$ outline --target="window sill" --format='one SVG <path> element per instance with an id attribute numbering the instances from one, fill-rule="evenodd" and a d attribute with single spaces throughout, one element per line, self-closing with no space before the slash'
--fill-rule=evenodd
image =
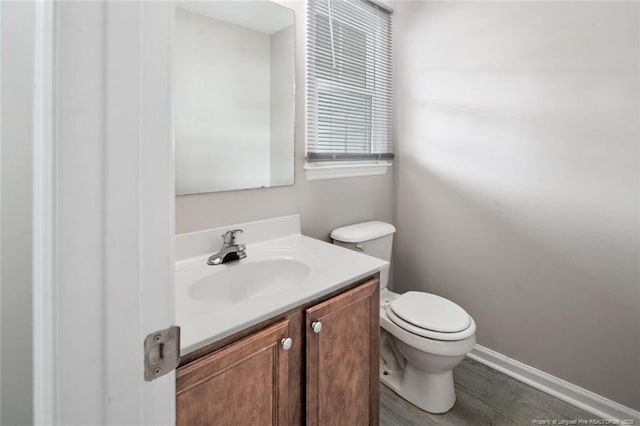
<path id="1" fill-rule="evenodd" d="M 386 174 L 387 170 L 393 164 L 389 161 L 382 161 L 378 162 L 327 163 L 323 164 L 319 163 L 305 163 L 305 176 L 308 181 L 343 178 L 382 175 Z"/>

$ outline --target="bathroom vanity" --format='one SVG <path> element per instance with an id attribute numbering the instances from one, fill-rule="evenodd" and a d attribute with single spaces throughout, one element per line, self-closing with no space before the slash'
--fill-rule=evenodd
<path id="1" fill-rule="evenodd" d="M 299 217 L 296 215 L 232 226 L 243 228 L 247 254 L 247 259 L 216 266 L 206 266 L 206 260 L 228 227 L 177 236 L 176 242 L 176 279 L 177 321 L 182 330 L 181 364 L 176 373 L 176 417 L 178 425 L 217 424 L 305 424 L 316 425 L 339 424 L 377 424 L 378 409 L 379 315 L 379 274 L 389 263 L 301 235 L 299 228 Z"/>
<path id="2" fill-rule="evenodd" d="M 278 424 L 282 425 L 295 424 L 321 425 L 336 424 L 362 425 L 377 424 L 378 408 L 378 376 L 379 278 L 371 277 L 345 290 L 299 307 L 185 356 L 176 374 L 177 425 L 216 424 L 253 424 L 257 425 Z"/>

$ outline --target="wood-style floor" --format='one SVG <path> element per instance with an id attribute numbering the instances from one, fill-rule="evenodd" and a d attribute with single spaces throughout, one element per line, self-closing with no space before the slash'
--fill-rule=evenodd
<path id="1" fill-rule="evenodd" d="M 429 425 L 450 425 L 454 426 L 475 425 L 533 425 L 535 420 L 593 419 L 595 416 L 468 358 L 466 358 L 454 371 L 457 401 L 452 410 L 445 414 L 437 415 L 427 413 L 407 402 L 381 383 L 380 402 L 380 426 Z"/>

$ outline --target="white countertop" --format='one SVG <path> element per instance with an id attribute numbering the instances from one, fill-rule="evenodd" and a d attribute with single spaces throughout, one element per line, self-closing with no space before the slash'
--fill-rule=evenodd
<path id="1" fill-rule="evenodd" d="M 176 322 L 181 328 L 181 355 L 187 354 L 223 338 L 285 312 L 305 303 L 330 293 L 358 280 L 365 278 L 389 266 L 388 262 L 302 235 L 298 232 L 299 228 L 299 216 L 293 216 L 273 219 L 280 222 L 273 226 L 269 220 L 229 226 L 212 230 L 178 236 L 177 241 L 176 286 Z M 276 250 L 294 250 L 302 253 L 311 260 L 311 272 L 297 285 L 277 294 L 226 304 L 213 301 L 205 302 L 196 300 L 189 295 L 188 289 L 191 284 L 185 271 L 201 264 L 208 268 L 231 268 L 251 259 L 253 253 L 256 258 L 262 253 Z M 270 226 L 277 229 L 278 225 L 285 225 L 282 233 L 263 233 L 265 240 L 251 242 L 251 238 L 247 238 L 247 259 L 216 266 L 206 266 L 207 258 L 215 249 L 208 253 L 193 256 L 195 246 L 204 247 L 203 238 L 216 240 L 224 229 L 243 228 L 246 236 L 256 227 Z M 194 244 L 195 239 L 201 240 Z M 190 257 L 185 257 L 187 252 Z"/>

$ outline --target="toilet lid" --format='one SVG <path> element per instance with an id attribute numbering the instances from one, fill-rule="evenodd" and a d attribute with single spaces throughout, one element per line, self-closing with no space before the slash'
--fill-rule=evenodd
<path id="1" fill-rule="evenodd" d="M 393 300 L 389 305 L 390 310 L 401 319 L 416 327 L 441 333 L 454 333 L 462 331 L 468 328 L 471 324 L 471 319 L 464 309 L 449 300 L 439 296 L 423 292 L 410 291 Z"/>

